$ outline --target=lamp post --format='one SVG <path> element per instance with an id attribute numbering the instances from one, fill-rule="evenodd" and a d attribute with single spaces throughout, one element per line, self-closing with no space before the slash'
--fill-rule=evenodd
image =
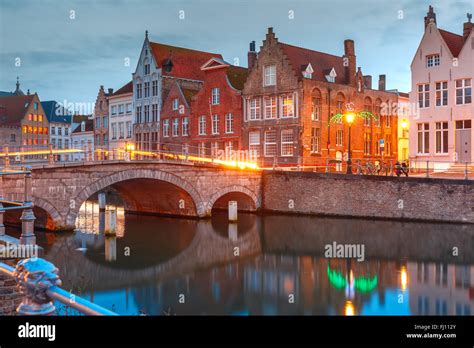
<path id="1" fill-rule="evenodd" d="M 354 114 L 350 112 L 345 115 L 345 119 L 347 123 L 349 128 L 348 143 L 348 153 L 347 166 L 347 170 L 346 174 L 353 174 L 352 171 L 351 149 L 351 126 L 354 120 L 355 116 Z"/>
<path id="2" fill-rule="evenodd" d="M 135 147 L 133 143 L 127 143 L 126 146 L 126 150 L 128 154 L 128 159 L 129 161 L 132 160 L 132 153 L 135 149 Z"/>

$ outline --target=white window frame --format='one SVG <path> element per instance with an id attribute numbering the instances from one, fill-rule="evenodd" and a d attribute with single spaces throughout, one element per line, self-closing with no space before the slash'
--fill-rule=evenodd
<path id="1" fill-rule="evenodd" d="M 443 107 L 448 105 L 449 92 L 448 91 L 448 81 L 437 81 L 439 82 L 435 82 L 435 106 L 438 107 Z M 438 102 L 439 100 L 439 104 L 438 106 Z"/>
<path id="2" fill-rule="evenodd" d="M 169 137 L 169 119 L 164 119 L 163 122 L 163 137 Z"/>
<path id="3" fill-rule="evenodd" d="M 211 89 L 211 101 L 212 105 L 219 105 L 220 103 L 220 89 L 216 87 Z"/>
<path id="4" fill-rule="evenodd" d="M 280 133 L 280 152 L 282 157 L 293 157 L 294 155 L 294 134 L 293 129 L 282 129 Z M 291 135 L 291 141 L 284 137 Z M 291 149 L 291 151 L 287 150 Z"/>
<path id="5" fill-rule="evenodd" d="M 277 131 L 275 130 L 268 130 L 264 132 L 264 157 L 274 157 L 278 155 L 277 138 Z M 269 153 L 269 148 L 270 146 L 273 150 L 274 149 L 273 153 Z M 273 139 L 269 139 L 269 138 L 270 133 L 273 137 Z"/>
<path id="6" fill-rule="evenodd" d="M 417 123 L 417 154 L 420 155 L 426 155 L 430 153 L 429 145 L 429 123 L 425 122 L 421 123 Z M 420 144 L 422 150 L 420 153 L 420 149 Z M 420 141 L 420 134 L 421 136 L 421 144 Z M 427 124 L 427 128 L 426 130 L 426 126 Z M 426 139 L 428 139 L 427 143 Z"/>
<path id="7" fill-rule="evenodd" d="M 212 135 L 218 135 L 220 131 L 219 128 L 220 124 L 220 120 L 219 115 L 215 114 L 213 115 L 212 116 L 212 125 L 211 129 Z"/>
<path id="8" fill-rule="evenodd" d="M 321 128 L 319 127 L 312 127 L 311 130 L 311 137 L 310 152 L 313 153 L 320 153 L 321 151 Z"/>
<path id="9" fill-rule="evenodd" d="M 250 131 L 249 134 L 249 151 L 252 157 L 255 152 L 255 157 L 260 157 L 260 131 Z"/>
<path id="10" fill-rule="evenodd" d="M 426 55 L 426 67 L 431 68 L 429 67 L 439 66 L 440 64 L 440 56 L 441 55 L 437 54 Z"/>
<path id="11" fill-rule="evenodd" d="M 472 102 L 472 79 L 468 78 L 466 79 L 459 79 L 455 80 L 456 98 L 456 105 L 460 105 L 471 104 Z M 462 103 L 458 103 L 458 98 L 461 98 Z M 460 96 L 458 96 L 458 91 L 461 91 Z M 459 87 L 458 82 L 461 82 Z M 469 90 L 469 93 L 466 92 Z"/>
<path id="12" fill-rule="evenodd" d="M 251 98 L 249 102 L 250 105 L 249 106 L 250 111 L 249 114 L 249 120 L 260 120 L 261 118 L 261 99 L 259 98 Z"/>
<path id="13" fill-rule="evenodd" d="M 179 100 L 178 98 L 174 98 L 172 102 L 172 109 L 174 110 L 178 110 L 179 106 Z"/>
<path id="14" fill-rule="evenodd" d="M 440 122 L 436 122 L 435 125 L 435 152 L 438 154 L 448 154 L 449 152 L 449 126 L 447 121 L 442 121 Z M 444 139 L 444 135 L 446 135 L 447 140 L 447 144 L 445 144 Z M 445 147 L 446 147 L 446 151 L 443 151 Z M 439 146 L 439 151 L 438 149 Z"/>
<path id="15" fill-rule="evenodd" d="M 282 96 L 281 97 L 281 118 L 291 118 L 295 117 L 295 96 L 292 94 L 287 94 Z M 285 100 L 289 100 L 290 98 L 292 102 L 292 106 L 290 109 L 289 106 L 285 106 Z M 287 113 L 285 115 L 285 109 Z M 291 111 L 289 114 L 288 111 Z"/>
<path id="16" fill-rule="evenodd" d="M 264 80 L 263 82 L 264 86 L 275 86 L 276 84 L 276 65 L 267 65 L 269 66 L 264 66 Z"/>
<path id="17" fill-rule="evenodd" d="M 342 129 L 337 129 L 336 132 L 336 146 L 343 146 L 344 140 L 344 133 Z"/>
<path id="18" fill-rule="evenodd" d="M 182 122 L 182 135 L 185 136 L 189 136 L 189 118 L 187 117 L 183 117 Z"/>
<path id="19" fill-rule="evenodd" d="M 201 115 L 200 117 L 199 115 L 198 126 L 198 135 L 206 135 L 206 117 L 205 115 Z"/>
<path id="20" fill-rule="evenodd" d="M 418 98 L 417 100 L 419 109 L 420 108 L 429 108 L 430 104 L 430 87 L 429 83 L 425 83 L 421 84 L 417 84 L 417 94 Z"/>
<path id="21" fill-rule="evenodd" d="M 225 123 L 225 132 L 226 134 L 230 134 L 234 133 L 234 116 L 232 113 L 228 113 L 225 117 L 226 118 Z"/>
<path id="22" fill-rule="evenodd" d="M 173 118 L 172 121 L 172 136 L 175 137 L 179 136 L 179 118 Z"/>
<path id="23" fill-rule="evenodd" d="M 277 104 L 278 106 L 278 100 L 277 96 L 266 96 L 268 97 L 264 97 L 264 119 L 276 119 L 277 117 L 277 113 L 278 109 Z"/>

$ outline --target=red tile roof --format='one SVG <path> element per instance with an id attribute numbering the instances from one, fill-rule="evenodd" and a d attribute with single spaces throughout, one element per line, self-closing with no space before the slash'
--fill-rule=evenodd
<path id="1" fill-rule="evenodd" d="M 246 81 L 248 74 L 248 69 L 246 68 L 235 66 L 230 65 L 227 69 L 227 76 L 230 83 L 234 88 L 238 90 L 242 90 Z"/>
<path id="2" fill-rule="evenodd" d="M 12 96 L 0 97 L 0 107 L 4 110 L 2 113 L 1 125 L 19 125 L 24 117 L 27 109 L 30 104 L 35 96 L 34 94 L 30 94 L 32 95 Z"/>
<path id="3" fill-rule="evenodd" d="M 84 119 L 85 125 L 85 132 L 93 132 L 94 130 L 93 124 L 93 120 L 91 119 L 86 119 L 85 121 Z M 75 134 L 83 133 L 81 131 L 81 126 L 82 120 L 78 125 L 73 131 L 72 133 Z"/>
<path id="4" fill-rule="evenodd" d="M 164 64 L 167 60 L 171 60 L 172 64 L 172 68 L 170 72 L 168 72 L 163 69 L 163 75 L 168 76 L 198 80 L 204 80 L 204 72 L 199 68 L 204 64 L 212 57 L 223 58 L 220 54 L 206 52 L 190 49 L 162 44 L 160 43 L 150 42 L 150 46 L 154 56 L 158 68 L 162 68 Z"/>
<path id="5" fill-rule="evenodd" d="M 464 44 L 464 40 L 462 35 L 460 35 L 440 29 L 439 30 L 439 31 L 443 39 L 446 43 L 451 52 L 454 57 L 458 57 L 459 54 Z"/>
<path id="6" fill-rule="evenodd" d="M 120 88 L 115 92 L 111 95 L 114 96 L 130 93 L 133 93 L 133 81 L 131 81 L 129 82 Z"/>
<path id="7" fill-rule="evenodd" d="M 334 68 L 337 74 L 336 83 L 345 83 L 345 70 L 343 64 L 343 58 L 341 57 L 325 53 L 291 45 L 283 43 L 279 43 L 279 45 L 288 59 L 298 77 L 302 77 L 302 66 L 306 67 L 308 63 L 310 63 L 314 71 L 312 75 L 312 79 L 322 81 L 327 81 L 325 76 L 327 72 Z"/>

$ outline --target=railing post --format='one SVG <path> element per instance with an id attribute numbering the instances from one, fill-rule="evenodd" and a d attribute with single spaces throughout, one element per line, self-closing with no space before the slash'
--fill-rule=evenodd
<path id="1" fill-rule="evenodd" d="M 34 234 L 34 226 L 35 216 L 33 212 L 33 208 L 31 188 L 31 183 L 32 179 L 31 174 L 31 170 L 27 169 L 25 176 L 24 183 L 24 206 L 28 207 L 24 208 L 20 219 L 22 222 L 22 232 L 20 238 L 20 243 L 23 244 L 32 245 L 36 244 L 36 238 Z"/>
<path id="2" fill-rule="evenodd" d="M 40 258 L 31 258 L 22 260 L 18 263 L 13 274 L 19 288 L 24 297 L 16 311 L 21 315 L 52 315 L 56 309 L 51 298 L 48 294 L 48 290 L 54 286 L 61 286 L 61 281 L 58 275 L 58 269 L 52 263 Z"/>
<path id="3" fill-rule="evenodd" d="M 393 161 L 391 158 L 390 163 L 390 176 L 393 177 Z"/>
<path id="4" fill-rule="evenodd" d="M 325 173 L 328 173 L 329 159 L 330 158 L 326 158 L 326 160 Z"/>
<path id="5" fill-rule="evenodd" d="M 468 180 L 468 163 L 466 160 L 465 165 L 465 180 Z"/>
<path id="6" fill-rule="evenodd" d="M 427 178 L 431 177 L 429 175 L 429 160 L 427 160 L 426 163 L 426 176 Z"/>

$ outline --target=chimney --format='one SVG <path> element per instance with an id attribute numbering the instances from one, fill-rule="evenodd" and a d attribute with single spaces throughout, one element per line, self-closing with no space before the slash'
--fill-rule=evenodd
<path id="1" fill-rule="evenodd" d="M 343 64 L 345 68 L 346 78 L 346 83 L 352 86 L 356 86 L 356 59 L 355 52 L 354 41 L 348 39 L 344 41 L 344 55 Z"/>
<path id="2" fill-rule="evenodd" d="M 108 88 L 108 93 L 110 96 L 113 92 L 113 88 Z"/>
<path id="3" fill-rule="evenodd" d="M 473 29 L 473 23 L 471 22 L 472 16 L 472 14 L 468 13 L 467 12 L 467 17 L 468 21 L 464 23 L 463 28 L 463 38 L 465 42 Z"/>
<path id="4" fill-rule="evenodd" d="M 255 50 L 255 41 L 251 41 L 250 44 L 248 55 L 248 69 L 251 70 L 255 65 L 257 57 L 257 54 Z"/>
<path id="5" fill-rule="evenodd" d="M 372 76 L 370 75 L 365 75 L 364 78 L 364 84 L 365 88 L 370 89 L 372 89 Z"/>
<path id="6" fill-rule="evenodd" d="M 427 13 L 427 16 L 424 17 L 424 21 L 425 29 L 431 21 L 432 19 L 435 25 L 436 23 L 436 14 L 435 14 L 432 6 L 430 4 L 429 9 Z"/>
<path id="7" fill-rule="evenodd" d="M 385 91 L 386 89 L 386 76 L 384 73 L 383 75 L 379 75 L 379 84 L 378 82 L 379 86 L 378 89 L 381 91 Z"/>

